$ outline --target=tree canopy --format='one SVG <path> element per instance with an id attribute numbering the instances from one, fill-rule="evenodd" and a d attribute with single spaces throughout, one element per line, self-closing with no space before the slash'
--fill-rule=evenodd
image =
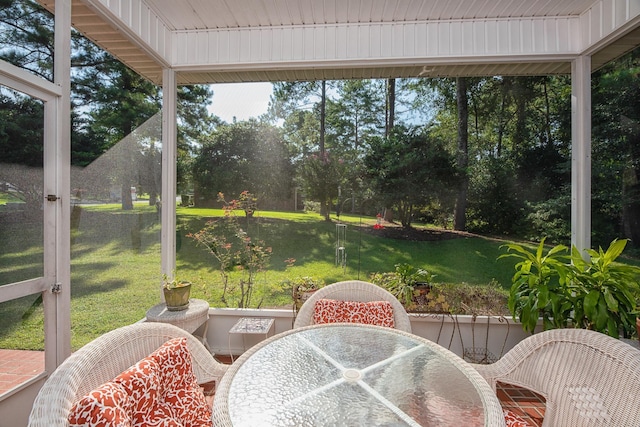
<path id="1" fill-rule="evenodd" d="M 356 213 L 366 200 L 376 200 L 394 209 L 403 226 L 418 220 L 469 231 L 566 242 L 570 239 L 571 159 L 571 84 L 569 76 L 485 76 L 461 78 L 275 82 L 269 113 L 257 120 L 227 124 L 207 111 L 214 94 L 207 85 L 179 87 L 178 190 L 187 193 L 196 188 L 202 200 L 215 200 L 218 192 L 234 194 L 247 190 L 274 207 L 284 207 L 295 186 L 303 190 L 307 199 L 320 202 L 326 218 L 346 200 L 351 198 L 351 211 Z M 592 216 L 594 243 L 603 244 L 617 237 L 629 237 L 635 246 L 640 239 L 640 50 L 635 50 L 602 68 L 592 75 Z M 161 89 L 146 81 L 76 32 L 72 33 L 72 164 L 85 168 L 161 111 Z M 35 2 L 4 0 L 0 9 L 0 58 L 47 79 L 52 79 L 53 17 Z M 4 161 L 39 168 L 42 163 L 42 109 L 38 102 L 0 86 L 0 153 Z M 132 185 L 149 194 L 151 204 L 159 193 L 159 137 L 154 142 L 146 135 L 137 135 L 126 154 L 127 162 L 107 169 L 103 181 L 121 187 L 123 208 L 130 208 L 129 190 Z"/>
<path id="2" fill-rule="evenodd" d="M 290 195 L 293 174 L 289 151 L 282 137 L 280 130 L 270 125 L 254 120 L 222 125 L 215 129 L 196 151 L 193 163 L 193 174 L 196 191 L 196 206 L 213 206 L 218 193 L 234 195 L 246 190 L 254 194 L 262 204 L 262 208 L 271 201 L 287 199 Z"/>

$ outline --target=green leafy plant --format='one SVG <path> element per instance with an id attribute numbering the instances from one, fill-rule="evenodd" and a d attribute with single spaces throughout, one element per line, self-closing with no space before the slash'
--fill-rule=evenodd
<path id="1" fill-rule="evenodd" d="M 498 259 L 512 257 L 522 260 L 514 266 L 516 271 L 512 278 L 512 284 L 508 304 L 513 316 L 519 320 L 525 330 L 533 333 L 540 317 L 542 317 L 545 329 L 565 327 L 572 309 L 570 302 L 565 299 L 565 291 L 561 283 L 566 283 L 567 270 L 563 261 L 566 257 L 567 246 L 561 245 L 555 246 L 544 253 L 544 238 L 533 252 L 518 244 L 507 244 L 502 246 L 510 253 L 500 255 Z"/>
<path id="2" fill-rule="evenodd" d="M 173 289 L 186 286 L 191 285 L 191 282 L 184 280 L 180 279 L 175 272 L 171 275 L 163 274 L 162 279 L 162 287 L 165 289 Z"/>
<path id="3" fill-rule="evenodd" d="M 294 303 L 295 307 L 299 310 L 302 305 L 310 295 L 313 292 L 325 286 L 325 282 L 321 279 L 317 279 L 310 276 L 303 276 L 295 278 L 291 282 L 292 292 L 292 296 Z"/>
<path id="4" fill-rule="evenodd" d="M 424 269 L 416 268 L 408 264 L 396 264 L 394 272 L 375 273 L 370 276 L 371 282 L 388 290 L 401 302 L 407 311 L 430 313 L 441 313 L 455 315 L 490 315 L 501 316 L 509 314 L 507 303 L 508 293 L 494 279 L 487 285 L 471 285 L 464 283 L 438 283 L 432 282 L 435 276 Z"/>
<path id="5" fill-rule="evenodd" d="M 414 295 L 417 285 L 428 285 L 432 283 L 434 276 L 425 269 L 417 268 L 409 264 L 403 263 L 395 264 L 395 272 L 390 273 L 374 274 L 372 277 L 372 282 L 387 289 L 391 293 L 402 303 L 409 308 L 414 300 Z"/>
<path id="6" fill-rule="evenodd" d="M 514 244 L 503 245 L 509 253 L 501 255 L 497 258 L 514 257 L 521 260 L 515 266 L 509 298 L 509 308 L 514 318 L 521 322 L 525 330 L 533 333 L 540 317 L 543 319 L 543 328 L 548 329 L 572 326 L 596 330 L 617 338 L 622 330 L 626 335 L 634 331 L 640 288 L 640 268 L 615 262 L 626 246 L 627 240 L 614 240 L 606 251 L 601 248 L 597 251 L 587 249 L 588 261 L 574 245 L 569 256 L 565 245 L 556 245 L 544 253 L 544 238 L 533 252 L 520 245 Z"/>
<path id="7" fill-rule="evenodd" d="M 299 293 L 306 292 L 311 292 L 319 289 L 325 285 L 324 280 L 315 278 L 308 276 L 304 276 L 302 277 L 298 277 L 292 280 L 292 289 Z"/>
<path id="8" fill-rule="evenodd" d="M 568 283 L 570 294 L 574 303 L 574 321 L 576 326 L 601 331 L 617 338 L 621 328 L 627 334 L 634 332 L 638 300 L 640 295 L 640 268 L 614 262 L 622 253 L 628 240 L 614 240 L 606 251 L 601 248 L 597 251 L 588 249 L 589 260 L 585 261 L 577 249 L 573 246 L 571 258 L 572 262 L 571 279 Z"/>

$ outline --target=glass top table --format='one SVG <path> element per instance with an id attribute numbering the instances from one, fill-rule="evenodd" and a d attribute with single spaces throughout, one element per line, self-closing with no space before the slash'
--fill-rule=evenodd
<path id="1" fill-rule="evenodd" d="M 218 386 L 214 403 L 213 421 L 216 426 L 483 426 L 504 426 L 504 417 L 499 401 L 487 383 L 473 367 L 455 354 L 437 344 L 408 333 L 389 328 L 351 324 L 327 324 L 295 329 L 269 338 L 243 354 L 229 369 Z"/>

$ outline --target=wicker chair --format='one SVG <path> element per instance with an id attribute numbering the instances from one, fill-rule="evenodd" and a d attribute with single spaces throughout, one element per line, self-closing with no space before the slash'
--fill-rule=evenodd
<path id="1" fill-rule="evenodd" d="M 637 395 L 640 388 L 640 351 L 625 343 L 598 332 L 580 329 L 557 329 L 537 333 L 523 340 L 492 365 L 473 365 L 495 390 L 497 381 L 524 387 L 537 392 L 546 398 L 546 407 L 543 426 L 577 427 L 582 426 L 640 426 L 640 406 Z"/>
<path id="2" fill-rule="evenodd" d="M 368 302 L 371 301 L 387 301 L 391 303 L 394 314 L 394 320 L 395 328 L 407 332 L 411 332 L 411 326 L 409 317 L 405 309 L 395 296 L 386 290 L 378 286 L 368 282 L 356 280 L 352 280 L 333 283 L 318 290 L 304 302 L 297 315 L 294 324 L 294 328 L 308 326 L 313 323 L 314 308 L 316 301 L 322 298 L 346 301 Z"/>
<path id="3" fill-rule="evenodd" d="M 185 336 L 188 340 L 188 346 L 192 356 L 194 372 L 200 385 L 213 381 L 217 384 L 226 370 L 227 366 L 216 361 L 200 341 L 185 331 L 173 325 L 160 323 L 136 323 L 109 332 L 97 338 L 72 354 L 50 375 L 36 397 L 29 419 L 29 427 L 68 427 L 67 416 L 75 402 L 95 388 L 108 381 L 153 352 L 165 342 L 173 338 Z"/>

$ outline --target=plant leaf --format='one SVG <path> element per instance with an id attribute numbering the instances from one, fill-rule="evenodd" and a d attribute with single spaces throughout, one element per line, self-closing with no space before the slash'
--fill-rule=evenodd
<path id="1" fill-rule="evenodd" d="M 596 290 L 592 290 L 585 296 L 584 301 L 584 314 L 589 320 L 594 321 L 597 315 L 597 311 L 596 307 L 600 298 L 600 292 Z"/>

